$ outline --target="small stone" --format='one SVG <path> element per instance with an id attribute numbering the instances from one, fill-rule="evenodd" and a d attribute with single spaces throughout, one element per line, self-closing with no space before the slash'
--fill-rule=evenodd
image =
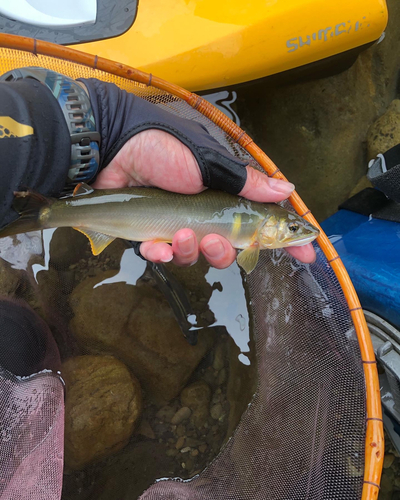
<path id="1" fill-rule="evenodd" d="M 206 423 L 209 412 L 209 408 L 211 395 L 211 390 L 208 384 L 202 380 L 200 380 L 186 387 L 181 393 L 181 404 L 188 407 L 192 410 L 191 420 L 197 429 L 200 429 Z"/>
<path id="2" fill-rule="evenodd" d="M 395 459 L 395 456 L 391 454 L 386 454 L 384 458 L 383 467 L 385 469 L 390 468 L 392 465 Z"/>
<path id="3" fill-rule="evenodd" d="M 191 456 L 194 457 L 198 456 L 199 454 L 199 450 L 197 449 L 195 449 L 191 451 Z"/>
<path id="4" fill-rule="evenodd" d="M 190 447 L 186 447 L 184 449 L 183 447 L 180 451 L 182 452 L 180 453 L 187 453 L 191 451 L 191 448 Z"/>
<path id="5" fill-rule="evenodd" d="M 198 448 L 200 452 L 201 453 L 205 453 L 206 449 L 207 451 L 207 445 L 205 444 L 203 444 L 198 447 Z"/>
<path id="6" fill-rule="evenodd" d="M 192 448 L 194 448 L 203 443 L 197 439 L 191 438 L 192 437 L 187 437 L 185 443 L 188 446 Z"/>
<path id="7" fill-rule="evenodd" d="M 181 407 L 175 414 L 172 418 L 171 423 L 176 425 L 189 418 L 191 414 L 191 412 L 190 408 L 186 407 Z"/>
<path id="8" fill-rule="evenodd" d="M 224 344 L 220 343 L 216 346 L 214 353 L 213 368 L 218 371 L 222 369 L 224 366 L 224 360 L 225 348 Z"/>
<path id="9" fill-rule="evenodd" d="M 213 405 L 210 411 L 210 413 L 211 417 L 215 420 L 217 420 L 221 417 L 222 413 L 222 406 L 220 403 Z"/>
<path id="10" fill-rule="evenodd" d="M 176 435 L 179 437 L 184 436 L 186 433 L 186 429 L 184 425 L 182 424 L 181 424 L 177 426 L 176 431 Z"/>
<path id="11" fill-rule="evenodd" d="M 166 451 L 166 455 L 170 457 L 175 457 L 179 452 L 178 450 L 174 448 L 171 448 Z"/>
<path id="12" fill-rule="evenodd" d="M 180 436 L 176 443 L 175 447 L 178 451 L 179 450 L 184 446 L 185 442 L 185 437 L 182 436 L 181 438 Z"/>
<path id="13" fill-rule="evenodd" d="M 160 408 L 160 409 L 156 414 L 156 418 L 164 422 L 171 422 L 172 417 L 174 416 L 175 412 L 174 408 L 171 407 L 167 405 Z"/>
<path id="14" fill-rule="evenodd" d="M 142 419 L 142 420 L 138 429 L 137 434 L 141 435 L 150 439 L 155 439 L 156 437 L 154 432 L 149 423 L 146 419 Z"/>
<path id="15" fill-rule="evenodd" d="M 187 459 L 186 457 L 185 468 L 189 471 L 191 471 L 193 469 L 194 463 L 194 461 L 189 455 Z"/>

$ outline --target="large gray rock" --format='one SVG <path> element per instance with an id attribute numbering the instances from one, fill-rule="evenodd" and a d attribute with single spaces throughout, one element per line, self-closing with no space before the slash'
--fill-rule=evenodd
<path id="1" fill-rule="evenodd" d="M 87 464 L 113 454 L 123 448 L 127 443 L 133 432 L 142 412 L 142 398 L 140 385 L 138 381 L 129 371 L 124 364 L 111 356 L 79 356 L 70 359 L 62 365 L 62 375 L 66 384 L 65 429 L 65 462 L 66 468 L 75 470 L 84 468 Z"/>
<path id="2" fill-rule="evenodd" d="M 179 394 L 200 361 L 213 344 L 215 335 L 210 331 L 202 333 L 196 346 L 190 346 L 184 338 L 169 306 L 161 293 L 148 285 L 134 286 L 121 282 L 94 286 L 113 275 L 109 272 L 105 272 L 93 278 L 88 278 L 73 291 L 70 301 L 74 316 L 70 324 L 72 331 L 82 347 L 88 352 L 93 353 L 107 352 L 120 358 L 135 374 L 150 398 L 159 403 L 167 402 Z"/>

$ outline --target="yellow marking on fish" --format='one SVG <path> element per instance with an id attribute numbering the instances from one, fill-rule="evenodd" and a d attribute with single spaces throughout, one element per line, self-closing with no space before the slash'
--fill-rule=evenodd
<path id="1" fill-rule="evenodd" d="M 34 130 L 32 126 L 26 125 L 18 122 L 12 118 L 8 116 L 0 116 L 0 139 L 18 137 L 24 137 L 30 135 L 34 135 Z"/>
<path id="2" fill-rule="evenodd" d="M 236 213 L 238 214 L 234 214 L 232 230 L 231 237 L 233 241 L 235 241 L 238 235 L 241 228 L 242 220 L 241 213 Z"/>

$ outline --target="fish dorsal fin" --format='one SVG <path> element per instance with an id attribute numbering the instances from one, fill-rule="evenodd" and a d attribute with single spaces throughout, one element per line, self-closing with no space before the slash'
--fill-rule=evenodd
<path id="1" fill-rule="evenodd" d="M 86 236 L 89 240 L 91 248 L 93 255 L 98 255 L 116 238 L 101 233 L 85 229 L 74 227 L 74 229 L 80 232 Z"/>
<path id="2" fill-rule="evenodd" d="M 258 261 L 260 248 L 259 249 L 259 245 L 251 245 L 245 249 L 240 252 L 237 258 L 238 264 L 245 270 L 247 274 L 250 274 L 255 268 Z"/>
<path id="3" fill-rule="evenodd" d="M 25 212 L 39 212 L 42 208 L 50 205 L 50 200 L 38 193 L 30 191 L 14 191 L 14 196 L 13 207 L 17 212 L 21 214 Z"/>
<path id="4" fill-rule="evenodd" d="M 91 194 L 94 190 L 92 187 L 87 184 L 83 182 L 78 184 L 77 184 L 73 191 L 72 196 L 74 197 L 78 196 Z"/>

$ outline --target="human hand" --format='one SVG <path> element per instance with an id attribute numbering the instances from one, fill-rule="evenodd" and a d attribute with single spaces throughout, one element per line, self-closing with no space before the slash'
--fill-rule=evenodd
<path id="1" fill-rule="evenodd" d="M 127 141 L 106 168 L 100 172 L 93 187 L 101 189 L 109 189 L 130 186 L 153 186 L 166 190 L 186 194 L 197 194 L 205 189 L 199 165 L 189 148 L 169 133 L 153 128 L 139 133 Z M 237 253 L 228 240 L 217 234 L 208 234 L 199 243 L 193 231 L 189 229 L 180 229 L 173 237 L 172 246 L 161 242 L 143 242 L 140 246 L 140 251 L 144 258 L 153 262 L 168 262 L 172 260 L 178 265 L 189 266 L 196 262 L 201 251 L 211 265 L 221 269 L 230 266 L 236 258 Z M 246 182 L 239 195 L 258 202 L 279 202 L 289 197 L 294 188 L 293 184 L 277 179 L 270 178 L 248 166 Z M 311 244 L 300 247 L 291 247 L 286 250 L 294 257 L 304 263 L 312 263 L 315 259 L 315 252 Z"/>

